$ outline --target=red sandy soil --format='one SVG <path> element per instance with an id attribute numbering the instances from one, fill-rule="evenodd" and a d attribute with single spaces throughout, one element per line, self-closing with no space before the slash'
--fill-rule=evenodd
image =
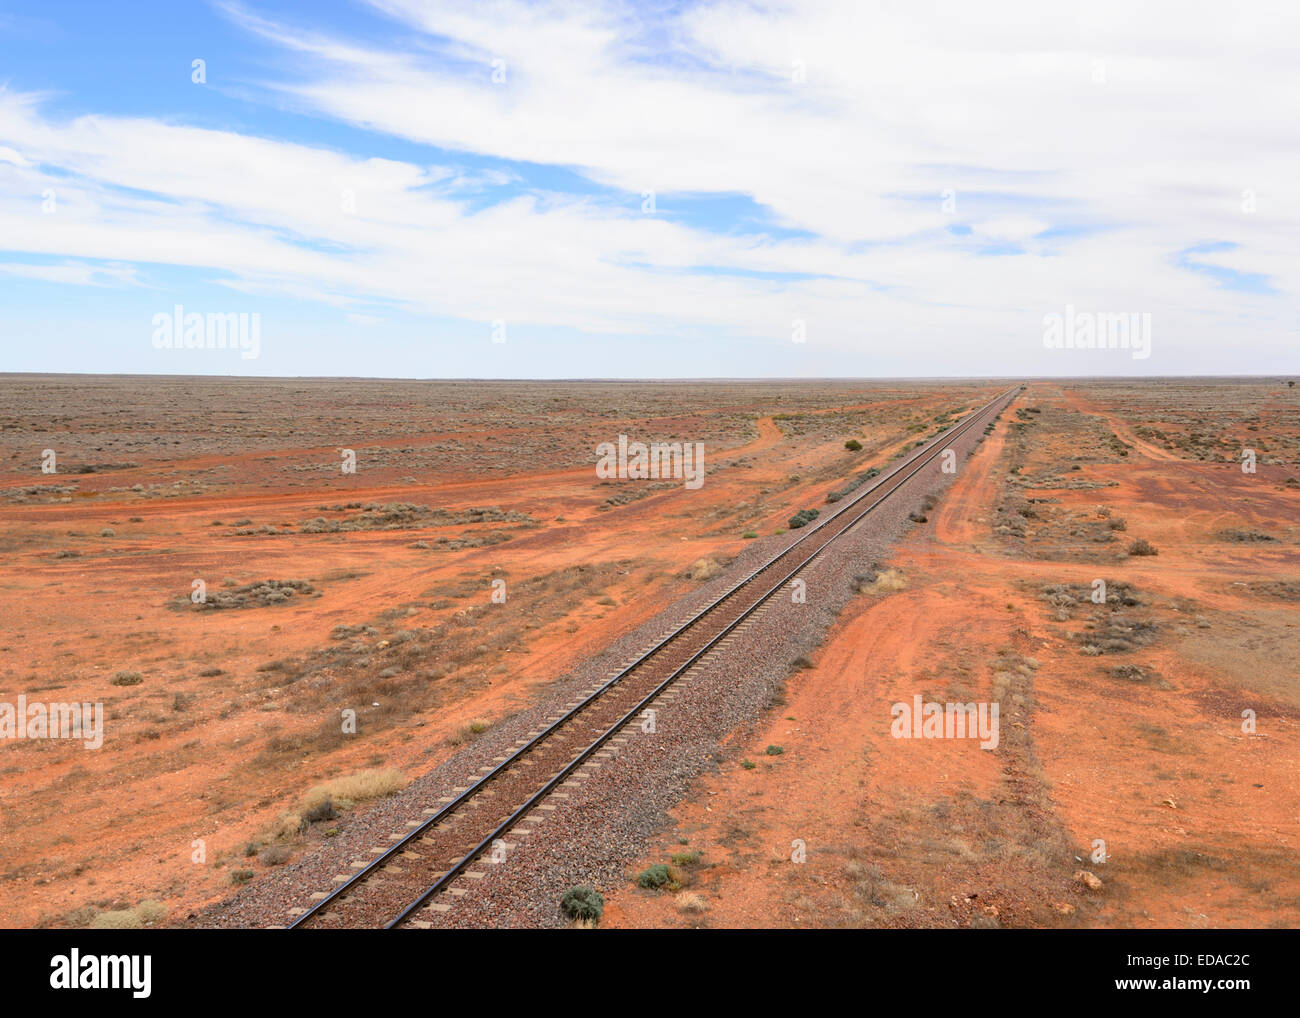
<path id="1" fill-rule="evenodd" d="M 880 464 L 911 439 L 902 421 L 976 403 L 996 386 L 848 388 L 840 396 L 785 394 L 775 386 L 671 415 L 623 412 L 621 396 L 595 390 L 588 406 L 597 440 L 717 428 L 737 438 L 708 445 L 709 482 L 695 492 L 675 484 L 647 498 L 602 510 L 603 500 L 622 489 L 596 484 L 592 465 L 558 467 L 528 452 L 509 472 L 475 476 L 473 464 L 405 482 L 401 462 L 352 476 L 306 467 L 338 463 L 338 447 L 312 433 L 298 447 L 289 426 L 311 431 L 309 418 L 261 420 L 256 444 L 239 448 L 250 424 L 230 423 L 226 447 L 166 450 L 111 473 L 41 476 L 30 469 L 41 449 L 99 432 L 64 405 L 66 435 L 33 434 L 24 407 L 4 407 L 11 466 L 0 472 L 0 490 L 45 483 L 77 484 L 67 501 L 0 502 L 0 539 L 7 551 L 0 568 L 0 699 L 103 701 L 108 721 L 104 749 L 92 752 L 60 741 L 21 741 L 0 747 L 0 925 L 81 924 L 97 912 L 157 898 L 176 918 L 230 892 L 229 866 L 246 864 L 242 848 L 323 779 L 377 766 L 396 767 L 412 778 L 446 759 L 470 719 L 497 719 L 529 703 L 537 689 L 694 587 L 686 572 L 700 558 L 733 555 L 743 544 L 742 531 L 774 532 L 796 508 L 821 504 L 826 490 L 870 463 Z M 488 599 L 487 577 L 542 577 L 575 564 L 614 564 L 606 581 L 549 617 L 500 654 L 435 681 L 448 687 L 443 706 L 327 749 L 267 757 L 273 739 L 309 735 L 343 704 L 325 703 L 316 715 L 284 710 L 284 692 L 259 665 L 327 647 L 335 625 L 364 623 L 405 604 L 413 626 L 432 626 Z M 415 541 L 473 536 L 497 525 L 235 537 L 235 520 L 279 526 L 317 517 L 323 504 L 398 501 L 452 509 L 489 505 L 528 514 L 539 524 L 500 544 L 449 551 L 413 548 Z M 219 591 L 224 580 L 309 579 L 322 594 L 275 606 L 204 612 L 174 609 L 197 576 Z M 454 437 L 470 449 L 507 441 L 529 428 L 527 414 L 513 427 L 440 427 L 432 420 L 394 437 L 382 436 L 383 410 L 365 447 L 415 448 Z M 848 432 L 832 419 L 822 431 L 791 438 L 773 418 L 773 409 L 817 416 L 873 410 Z M 208 488 L 159 500 L 133 497 L 129 486 L 206 477 L 221 477 Z M 502 617 L 520 626 L 532 606 L 511 598 Z M 143 683 L 123 688 L 110 681 L 119 669 L 142 672 Z M 856 457 L 843 451 L 844 438 L 856 434 L 868 448 Z M 128 397 L 112 411 L 127 420 L 143 419 Z M 206 865 L 191 861 L 195 838 L 206 841 Z M 221 431 L 182 421 L 219 446 Z M 58 418 L 47 407 L 33 406 L 32 420 Z M 55 558 L 66 547 L 80 557 Z"/>
<path id="2" fill-rule="evenodd" d="M 609 890 L 602 926 L 962 926 L 1235 927 L 1300 925 L 1300 687 L 1295 671 L 1300 604 L 1262 597 L 1245 584 L 1297 577 L 1296 533 L 1300 495 L 1281 466 L 1246 475 L 1230 463 L 1191 463 L 1138 438 L 1122 399 L 1084 387 L 1038 384 L 1015 405 L 1065 408 L 1097 418 L 1134 449 L 1116 462 L 1092 462 L 1065 476 L 1119 485 L 1091 490 L 1033 489 L 1031 495 L 1059 498 L 1061 510 L 1088 513 L 1101 501 L 1128 524 L 1119 546 L 1140 535 L 1160 549 L 1156 557 L 1127 557 L 1112 550 L 1063 561 L 1023 555 L 994 534 L 992 508 L 1002 498 L 1013 418 L 1004 416 L 924 526 L 915 529 L 888 564 L 906 577 L 906 590 L 862 594 L 840 617 L 809 669 L 791 675 L 785 700 L 757 731 L 736 741 L 719 771 L 702 779 L 641 865 L 699 852 L 698 862 L 678 857 L 676 888 L 655 892 L 628 885 Z M 1101 575 L 1140 589 L 1159 622 L 1159 639 L 1129 655 L 1084 656 L 1037 592 L 1050 583 L 1088 584 Z M 922 692 L 927 700 L 989 700 L 1000 669 L 1024 695 L 1021 704 L 1002 698 L 1002 746 L 987 752 L 972 741 L 892 739 L 890 706 Z M 1212 536 L 1224 526 L 1244 524 L 1281 536 L 1277 543 L 1223 544 Z M 1131 661 L 1163 677 L 1168 688 L 1118 681 L 1103 668 Z M 1257 733 L 1243 733 L 1242 710 L 1257 712 Z M 1105 840 L 1106 862 L 1091 859 L 1096 839 Z M 1101 880 L 1090 890 L 1076 876 L 1084 870 Z M 806 845 L 806 862 L 793 861 L 796 839 Z"/>

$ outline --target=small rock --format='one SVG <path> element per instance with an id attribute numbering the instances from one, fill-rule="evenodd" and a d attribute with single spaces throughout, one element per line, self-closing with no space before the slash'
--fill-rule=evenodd
<path id="1" fill-rule="evenodd" d="M 1076 882 L 1082 884 L 1090 890 L 1095 891 L 1100 890 L 1103 885 L 1100 879 L 1090 872 L 1081 870 L 1076 873 L 1074 878 Z"/>

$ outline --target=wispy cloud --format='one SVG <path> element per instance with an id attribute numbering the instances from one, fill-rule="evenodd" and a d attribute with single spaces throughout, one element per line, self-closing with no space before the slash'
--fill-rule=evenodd
<path id="1" fill-rule="evenodd" d="M 137 271 L 135 267 L 109 264 L 100 265 L 77 262 L 66 262 L 55 264 L 31 264 L 0 261 L 0 273 L 50 283 L 56 283 L 68 286 L 89 286 L 100 287 L 134 285 L 139 283 Z"/>
<path id="2" fill-rule="evenodd" d="M 1048 19 L 1035 4 L 966 5 L 717 3 L 647 10 L 625 4 L 371 0 L 383 42 L 358 42 L 326 25 L 274 19 L 253 5 L 223 5 L 229 21 L 279 54 L 251 95 L 353 133 L 297 143 L 249 130 L 191 126 L 178 116 L 56 116 L 16 82 L 0 93 L 0 230 L 6 250 L 65 260 L 64 276 L 138 282 L 138 275 L 83 274 L 87 264 L 191 266 L 247 294 L 286 294 L 350 312 L 353 324 L 370 323 L 375 305 L 472 323 L 501 319 L 595 335 L 642 337 L 690 330 L 719 344 L 787 342 L 792 319 L 806 320 L 810 345 L 867 363 L 885 345 L 908 350 L 917 372 L 967 369 L 975 345 L 992 372 L 1046 371 L 1036 321 L 1059 306 L 1152 310 L 1187 353 L 1179 365 L 1210 370 L 1221 352 L 1223 322 L 1249 309 L 1248 329 L 1269 350 L 1295 327 L 1285 301 L 1300 281 L 1293 241 L 1300 219 L 1292 188 L 1300 158 L 1284 143 L 1299 75 L 1291 55 L 1300 35 L 1296 14 L 1261 4 L 1223 10 L 1102 3 Z M 364 138 L 402 140 L 403 158 L 372 157 Z M 56 195 L 57 213 L 41 208 L 46 191 Z"/>

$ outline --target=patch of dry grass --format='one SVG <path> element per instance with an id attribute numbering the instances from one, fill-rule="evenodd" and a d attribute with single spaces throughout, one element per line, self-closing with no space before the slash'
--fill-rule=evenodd
<path id="1" fill-rule="evenodd" d="M 873 571 L 856 578 L 855 585 L 858 592 L 885 594 L 900 591 L 906 589 L 908 585 L 907 577 L 899 570 L 895 569 L 889 569 L 878 572 Z"/>
<path id="2" fill-rule="evenodd" d="M 718 575 L 722 570 L 722 566 L 716 559 L 709 557 L 704 557 L 693 563 L 687 572 L 687 578 L 698 581 L 706 581 Z"/>
<path id="3" fill-rule="evenodd" d="M 492 721 L 484 719 L 473 719 L 464 725 L 448 739 L 449 744 L 457 746 L 469 741 L 489 730 L 492 726 Z"/>
<path id="4" fill-rule="evenodd" d="M 309 813 L 318 808 L 328 800 L 340 808 L 348 808 L 356 803 L 392 795 L 405 786 L 406 778 L 397 769 L 373 769 L 334 779 L 311 788 L 304 798 L 301 808 L 302 812 Z"/>
<path id="5" fill-rule="evenodd" d="M 163 920 L 167 913 L 167 908 L 155 900 L 147 900 L 130 909 L 106 911 L 95 915 L 87 926 L 91 929 L 110 930 L 139 929 L 154 925 Z"/>

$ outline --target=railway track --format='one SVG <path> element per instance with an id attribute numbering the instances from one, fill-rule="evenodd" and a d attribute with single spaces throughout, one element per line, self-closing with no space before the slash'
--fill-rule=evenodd
<path id="1" fill-rule="evenodd" d="M 569 782 L 591 775 L 626 736 L 623 732 L 671 689 L 701 658 L 763 611 L 763 607 L 827 547 L 938 458 L 952 442 L 1001 413 L 1019 391 L 1013 388 L 971 413 L 945 433 L 934 437 L 815 524 L 799 539 L 668 633 L 608 679 L 594 686 L 517 743 L 516 748 L 425 811 L 428 816 L 388 847 L 375 850 L 373 860 L 353 862 L 354 873 L 335 877 L 337 887 L 314 895 L 315 902 L 298 913 L 289 928 L 422 927 L 422 913 L 446 911 L 486 873 L 483 867 L 502 860 L 548 816 L 568 795 Z"/>

